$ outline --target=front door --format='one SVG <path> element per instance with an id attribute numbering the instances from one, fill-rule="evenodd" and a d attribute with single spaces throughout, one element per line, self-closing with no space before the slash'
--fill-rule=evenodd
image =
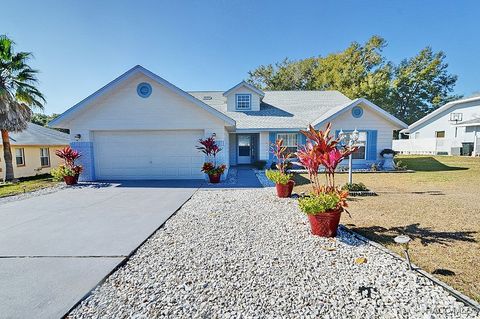
<path id="1" fill-rule="evenodd" d="M 250 164 L 251 162 L 251 136 L 249 135 L 238 135 L 238 156 L 237 163 L 240 164 Z"/>

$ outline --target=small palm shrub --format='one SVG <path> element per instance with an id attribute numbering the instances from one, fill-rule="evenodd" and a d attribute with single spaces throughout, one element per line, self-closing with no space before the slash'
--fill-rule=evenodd
<path id="1" fill-rule="evenodd" d="M 313 196 L 309 196 L 305 197 L 299 199 L 299 206 L 302 211 L 307 214 L 311 215 L 315 215 L 324 212 L 332 210 L 342 209 L 344 207 L 345 197 L 341 193 L 333 192 L 326 193 L 319 193 Z"/>
<path id="2" fill-rule="evenodd" d="M 265 173 L 267 178 L 276 184 L 286 185 L 292 178 L 293 176 L 293 174 L 288 174 L 280 172 L 282 171 L 276 170 L 267 170 Z"/>
<path id="3" fill-rule="evenodd" d="M 342 185 L 342 190 L 353 191 L 369 191 L 369 190 L 366 186 L 366 185 L 360 182 L 361 183 L 348 183 L 343 186 Z"/>

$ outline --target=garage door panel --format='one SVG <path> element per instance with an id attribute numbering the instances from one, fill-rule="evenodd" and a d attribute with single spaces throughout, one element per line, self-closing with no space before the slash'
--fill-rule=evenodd
<path id="1" fill-rule="evenodd" d="M 96 175 L 98 179 L 201 179 L 205 176 L 200 170 L 204 158 L 196 148 L 199 139 L 203 137 L 203 131 L 118 131 L 114 132 L 94 132 Z"/>

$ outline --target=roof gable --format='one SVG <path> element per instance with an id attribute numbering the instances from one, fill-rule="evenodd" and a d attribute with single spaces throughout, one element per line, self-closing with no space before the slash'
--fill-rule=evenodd
<path id="1" fill-rule="evenodd" d="M 356 106 L 361 104 L 366 106 L 382 117 L 389 121 L 397 126 L 402 129 L 408 127 L 408 125 L 395 117 L 378 106 L 368 100 L 363 98 L 359 98 L 354 100 L 349 103 L 344 104 L 333 108 L 312 122 L 312 124 L 316 129 L 323 123 L 329 122 L 341 114 L 345 112 L 350 110 Z"/>
<path id="2" fill-rule="evenodd" d="M 244 87 L 252 91 L 257 94 L 263 98 L 265 95 L 265 93 L 259 89 L 252 85 L 244 81 L 242 81 L 233 87 L 223 93 L 223 96 L 228 96 L 239 88 L 242 87 Z"/>
<path id="3" fill-rule="evenodd" d="M 78 112 L 94 102 L 97 99 L 107 94 L 135 75 L 140 73 L 175 93 L 185 98 L 196 105 L 227 123 L 231 125 L 235 125 L 235 121 L 223 113 L 203 102 L 150 71 L 139 65 L 137 65 L 112 81 L 72 107 L 50 122 L 48 126 L 57 127 L 64 127 L 65 123 L 71 120 Z"/>
<path id="4" fill-rule="evenodd" d="M 407 129 L 402 131 L 403 132 L 408 133 L 413 131 L 420 126 L 425 123 L 432 119 L 436 116 L 450 109 L 455 106 L 463 103 L 467 103 L 471 102 L 480 101 L 480 96 L 474 96 L 476 97 L 467 98 L 449 102 L 446 104 L 437 109 L 415 122 L 410 125 Z"/>

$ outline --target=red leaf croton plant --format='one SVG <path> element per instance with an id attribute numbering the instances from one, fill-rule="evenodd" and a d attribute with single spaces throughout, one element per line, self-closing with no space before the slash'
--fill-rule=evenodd
<path id="1" fill-rule="evenodd" d="M 69 146 L 66 147 L 62 149 L 56 150 L 55 154 L 59 157 L 64 160 L 64 167 L 72 171 L 76 175 L 80 174 L 82 172 L 83 168 L 82 166 L 74 164 L 76 160 L 81 157 L 81 155 L 78 151 L 73 149 Z"/>
<path id="2" fill-rule="evenodd" d="M 219 175 L 223 174 L 226 168 L 226 164 L 222 164 L 217 166 L 216 161 L 216 155 L 222 150 L 217 144 L 214 137 L 212 136 L 205 139 L 199 139 L 200 146 L 197 146 L 197 149 L 206 155 L 207 157 L 212 159 L 212 161 L 205 162 L 202 167 L 201 171 L 209 175 Z"/>
<path id="3" fill-rule="evenodd" d="M 298 164 L 302 166 L 307 170 L 312 189 L 310 197 L 300 199 L 300 207 L 305 213 L 316 215 L 331 210 L 341 210 L 347 206 L 346 199 L 348 195 L 348 191 L 343 191 L 335 185 L 335 170 L 341 161 L 357 150 L 357 147 L 351 147 L 340 144 L 340 139 L 331 137 L 331 123 L 328 123 L 324 131 L 315 130 L 311 125 L 307 131 L 300 132 L 307 137 L 306 145 L 302 147 L 295 153 L 298 159 Z M 319 169 L 324 168 L 325 184 L 321 182 Z"/>

